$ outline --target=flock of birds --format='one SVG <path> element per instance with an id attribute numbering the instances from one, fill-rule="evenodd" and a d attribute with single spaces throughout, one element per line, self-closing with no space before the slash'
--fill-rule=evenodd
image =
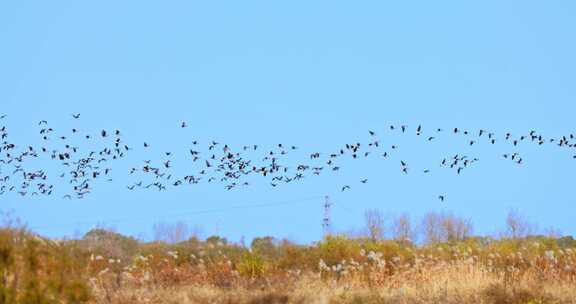
<path id="1" fill-rule="evenodd" d="M 259 145 L 247 145 L 235 149 L 230 145 L 212 141 L 203 146 L 198 140 L 191 141 L 186 153 L 190 165 L 188 174 L 179 174 L 173 171 L 173 152 L 163 152 L 163 160 L 155 161 L 149 159 L 138 165 L 130 166 L 127 174 L 135 177 L 135 182 L 126 186 L 128 190 L 153 189 L 164 191 L 168 188 L 203 183 L 218 183 L 228 190 L 251 185 L 250 175 L 264 179 L 272 187 L 298 182 L 306 178 L 340 170 L 344 159 L 358 160 L 373 157 L 388 159 L 398 151 L 398 145 L 386 144 L 375 131 L 368 131 L 368 142 L 347 143 L 329 153 L 314 152 L 308 153 L 306 158 L 294 164 L 286 163 L 288 155 L 300 149 L 292 145 L 278 144 L 272 149 L 263 150 Z M 56 189 L 47 171 L 31 169 L 29 163 L 36 159 L 45 158 L 56 162 L 59 172 L 57 176 L 71 187 L 62 197 L 67 199 L 82 198 L 92 192 L 94 184 L 99 181 L 113 182 L 112 173 L 115 162 L 126 158 L 134 149 L 141 149 L 143 154 L 152 146 L 147 141 L 131 147 L 123 139 L 121 130 L 103 130 L 95 134 L 84 134 L 76 127 L 64 133 L 56 131 L 44 119 L 37 124 L 41 144 L 35 146 L 20 146 L 11 142 L 9 130 L 2 122 L 7 116 L 1 115 L 0 123 L 0 196 L 14 192 L 22 196 L 55 195 Z M 500 136 L 483 129 L 472 131 L 456 128 L 447 130 L 441 129 L 425 129 L 421 124 L 412 129 L 405 125 L 389 125 L 385 130 L 400 135 L 413 135 L 428 143 L 445 134 L 459 136 L 470 146 L 484 144 L 493 145 L 502 142 L 514 148 L 523 143 L 542 145 L 553 144 L 574 154 L 576 147 L 575 135 L 570 134 L 550 139 L 534 131 L 517 136 L 507 133 Z M 439 160 L 439 166 L 453 170 L 458 174 L 475 164 L 480 159 L 457 154 Z M 518 152 L 502 154 L 502 157 L 519 165 L 525 161 Z M 411 169 L 407 160 L 399 159 L 398 165 L 400 174 L 409 174 Z M 338 187 L 341 192 L 350 190 L 353 185 L 348 184 Z M 77 144 L 80 140 L 91 148 L 85 151 Z M 78 122 L 81 118 L 81 114 L 72 114 L 71 119 Z M 182 122 L 179 128 L 188 128 L 188 123 Z M 437 199 L 444 201 L 446 195 L 440 194 Z M 367 178 L 358 181 L 362 184 L 369 183 Z M 422 169 L 422 173 L 429 174 L 431 169 Z M 260 152 L 259 158 L 250 157 Z"/>

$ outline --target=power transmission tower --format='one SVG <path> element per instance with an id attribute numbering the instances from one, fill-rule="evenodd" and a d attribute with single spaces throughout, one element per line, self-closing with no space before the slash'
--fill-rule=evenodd
<path id="1" fill-rule="evenodd" d="M 325 196 L 324 209 L 324 215 L 322 224 L 324 237 L 325 236 L 327 236 L 331 234 L 331 208 L 332 204 L 330 200 L 329 196 Z"/>

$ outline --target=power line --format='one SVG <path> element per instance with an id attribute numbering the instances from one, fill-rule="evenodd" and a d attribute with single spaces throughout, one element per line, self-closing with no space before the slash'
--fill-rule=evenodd
<path id="1" fill-rule="evenodd" d="M 261 208 L 295 204 L 318 199 L 325 197 L 323 196 L 314 196 L 305 198 L 269 203 L 259 203 L 245 204 L 227 207 L 192 211 L 160 216 L 151 217 L 151 216 L 135 218 L 108 219 L 96 221 L 87 221 L 70 223 L 32 227 L 29 229 L 33 230 L 50 229 L 48 228 L 82 225 L 94 225 L 102 223 L 136 222 L 153 218 L 175 218 L 185 216 L 214 213 L 220 213 L 234 210 L 243 209 Z"/>

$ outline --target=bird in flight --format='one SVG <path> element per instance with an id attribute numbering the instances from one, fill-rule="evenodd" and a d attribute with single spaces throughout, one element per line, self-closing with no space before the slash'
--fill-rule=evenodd
<path id="1" fill-rule="evenodd" d="M 240 178 L 253 174 L 272 178 L 272 187 L 303 179 L 305 171 L 310 170 L 312 175 L 319 175 L 323 172 L 340 170 L 342 165 L 338 162 L 339 156 L 348 155 L 357 161 L 375 153 L 380 154 L 384 158 L 391 158 L 402 151 L 395 143 L 388 144 L 378 140 L 379 130 L 367 130 L 371 138 L 367 144 L 362 143 L 348 144 L 331 153 L 325 151 L 308 154 L 313 162 L 319 161 L 327 164 L 328 168 L 299 162 L 297 167 L 282 162 L 283 155 L 289 154 L 298 148 L 287 143 L 275 144 L 273 150 L 264 150 L 257 145 L 249 144 L 243 146 L 243 154 L 234 152 L 234 147 L 223 142 L 207 141 L 206 149 L 211 151 L 205 158 L 199 141 L 193 139 L 194 150 L 190 149 L 190 155 L 195 166 L 200 166 L 199 171 L 190 172 L 184 179 L 174 176 L 173 181 L 164 185 L 161 180 L 167 181 L 171 179 L 169 169 L 176 168 L 177 160 L 164 159 L 158 167 L 153 167 L 149 160 L 141 170 L 133 167 L 129 174 L 144 173 L 153 173 L 158 182 L 140 188 L 156 188 L 163 190 L 170 185 L 198 184 L 206 178 L 207 182 L 227 181 L 229 189 L 248 184 Z M 42 147 L 37 151 L 46 154 L 51 154 L 52 159 L 61 161 L 63 166 L 75 169 L 69 173 L 75 192 L 70 198 L 80 198 L 91 191 L 88 183 L 100 176 L 105 176 L 112 172 L 112 168 L 98 168 L 95 163 L 107 162 L 121 158 L 132 149 L 121 138 L 122 133 L 118 130 L 102 131 L 98 134 L 79 136 L 87 139 L 94 138 L 114 138 L 113 146 L 93 151 L 84 158 L 78 158 L 77 152 L 81 151 L 80 147 L 73 146 L 67 141 L 75 137 L 68 134 L 60 134 L 56 137 L 46 121 L 40 121 L 39 125 L 47 125 L 40 133 L 44 140 L 51 140 L 52 137 L 61 139 L 54 145 L 61 145 L 63 149 Z M 576 148 L 575 136 L 570 134 L 559 138 L 544 138 L 532 130 L 529 135 L 513 136 L 509 133 L 504 134 L 509 143 L 519 148 L 530 141 L 539 145 L 549 142 L 557 142 L 560 147 Z M 461 144 L 469 146 L 480 146 L 485 143 L 493 145 L 504 141 L 485 129 L 468 131 L 462 128 L 448 128 L 445 132 L 459 134 L 468 139 Z M 0 146 L 0 164 L 22 163 L 24 158 L 36 157 L 36 149 L 31 147 L 15 155 L 15 145 L 4 141 Z M 44 180 L 47 176 L 42 172 L 25 172 L 21 167 L 16 167 L 13 176 L 18 176 L 24 173 L 22 193 L 30 195 L 51 193 L 51 188 L 40 183 L 38 191 L 26 191 L 34 185 L 31 180 Z M 444 158 L 441 163 L 441 167 L 450 168 L 460 174 L 478 159 L 457 155 L 452 158 Z M 414 129 L 424 142 L 441 142 L 441 129 L 429 129 L 438 131 L 429 135 L 425 131 L 427 127 L 422 125 L 416 125 Z M 398 159 L 402 175 L 414 172 L 432 173 L 435 169 L 425 167 L 420 169 L 407 165 L 412 163 L 410 159 Z M 525 163 L 517 151 L 502 156 L 520 165 Z M 258 164 L 249 157 L 251 153 L 256 154 L 256 149 L 265 153 L 263 164 Z M 0 179 L 0 195 L 15 188 L 3 184 L 8 182 L 6 176 Z M 390 126 L 390 130 L 397 130 L 402 133 L 407 133 L 413 127 L 399 124 Z M 9 137 L 6 127 L 1 127 L 0 132 L 0 141 Z M 161 153 L 167 157 L 178 156 L 177 151 Z M 341 191 L 351 190 L 351 183 L 347 185 L 341 185 Z M 363 184 L 367 184 L 368 180 L 361 177 L 357 180 Z M 143 142 L 145 152 L 150 147 L 148 142 Z M 379 152 L 379 148 L 391 147 L 391 150 Z M 181 121 L 181 128 L 189 127 L 185 121 Z M 438 199 L 444 203 L 445 195 L 438 195 Z M 71 133 L 80 135 L 80 131 L 74 128 Z M 76 119 L 80 118 L 80 113 L 71 115 Z M 127 189 L 136 189 L 132 184 Z M 569 157 L 576 158 L 573 152 Z M 69 174 L 59 176 L 63 179 Z M 7 117 L 3 114 L 0 119 Z M 296 168 L 294 173 L 291 168 Z"/>

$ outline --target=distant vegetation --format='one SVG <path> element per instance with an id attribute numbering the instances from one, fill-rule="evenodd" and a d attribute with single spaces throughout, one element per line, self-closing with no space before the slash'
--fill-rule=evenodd
<path id="1" fill-rule="evenodd" d="M 186 236 L 186 225 L 157 225 L 156 241 L 145 242 L 104 229 L 92 229 L 80 239 L 56 241 L 40 237 L 28 231 L 21 225 L 9 222 L 0 231 L 0 303 L 572 303 L 576 302 L 576 241 L 571 237 L 529 235 L 529 226 L 515 213 L 511 212 L 506 222 L 507 228 L 500 238 L 472 236 L 472 223 L 453 215 L 431 213 L 424 217 L 417 230 L 412 228 L 409 217 L 404 215 L 395 218 L 387 234 L 381 214 L 373 210 L 366 213 L 366 230 L 363 235 L 331 235 L 314 244 L 302 245 L 269 237 L 256 238 L 249 244 L 235 244 L 215 235 L 205 239 Z M 423 239 L 417 245 L 411 241 L 417 234 Z"/>

